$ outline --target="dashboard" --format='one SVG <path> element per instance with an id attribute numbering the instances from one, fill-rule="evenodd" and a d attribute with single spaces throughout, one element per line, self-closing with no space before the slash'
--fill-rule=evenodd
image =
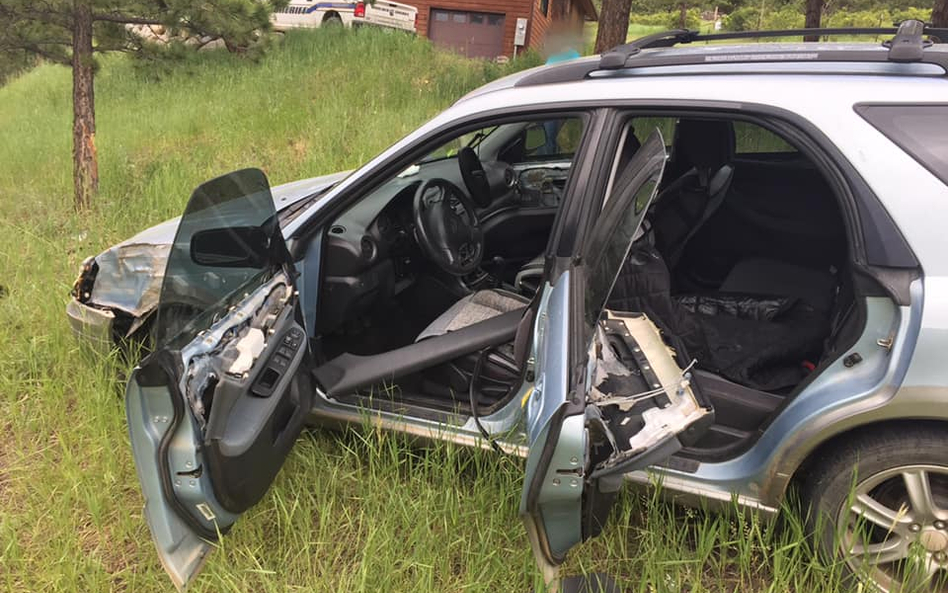
<path id="1" fill-rule="evenodd" d="M 552 208 L 557 208 L 565 191 L 565 187 L 569 172 L 569 163 L 563 165 L 526 166 L 517 173 L 518 177 L 519 203 L 524 206 L 538 206 Z"/>
<path id="2" fill-rule="evenodd" d="M 447 158 L 410 167 L 360 200 L 329 227 L 325 240 L 319 313 L 319 327 L 326 334 L 348 321 L 360 317 L 383 299 L 388 299 L 409 287 L 429 266 L 415 240 L 413 212 L 414 195 L 421 182 L 435 178 L 447 179 L 467 194 L 456 158 Z M 491 186 L 492 202 L 487 208 L 478 209 L 478 217 L 486 227 L 492 217 L 529 216 L 532 211 L 555 210 L 561 201 L 569 171 L 569 162 L 522 163 L 512 166 L 499 160 L 482 163 Z"/>

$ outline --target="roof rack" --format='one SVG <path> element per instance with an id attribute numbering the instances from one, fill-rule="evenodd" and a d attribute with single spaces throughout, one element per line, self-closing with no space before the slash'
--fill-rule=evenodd
<path id="1" fill-rule="evenodd" d="M 938 65 L 948 73 L 948 52 L 925 52 L 933 43 L 948 43 L 948 29 L 929 27 L 919 20 L 906 20 L 891 28 L 812 28 L 703 34 L 696 30 L 678 29 L 651 34 L 615 48 L 603 54 L 597 63 L 590 60 L 570 62 L 526 76 L 515 85 L 528 86 L 580 80 L 597 71 L 613 71 L 625 68 L 641 68 L 723 63 L 769 63 L 808 61 L 854 63 L 928 63 Z M 662 52 L 657 54 L 643 53 L 646 49 L 663 48 L 703 41 L 835 35 L 877 36 L 894 34 L 893 38 L 881 44 L 889 50 L 841 48 L 825 44 L 789 49 L 781 48 L 779 52 L 748 52 L 746 48 L 706 54 Z"/>

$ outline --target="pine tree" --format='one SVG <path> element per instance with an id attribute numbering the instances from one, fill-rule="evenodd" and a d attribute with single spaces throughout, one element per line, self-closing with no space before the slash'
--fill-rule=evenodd
<path id="1" fill-rule="evenodd" d="M 155 27 L 176 38 L 191 36 L 223 39 L 229 49 L 236 50 L 250 46 L 260 34 L 269 30 L 269 15 L 274 8 L 286 4 L 285 0 L 0 0 L 0 52 L 31 53 L 49 62 L 72 68 L 74 196 L 75 206 L 79 211 L 88 207 L 98 187 L 98 173 L 95 140 L 95 111 L 94 90 L 95 54 L 105 52 L 145 52 L 149 45 L 135 26 Z"/>
<path id="2" fill-rule="evenodd" d="M 804 11 L 805 15 L 804 28 L 820 28 L 821 24 L 824 7 L 824 0 L 805 0 Z M 804 37 L 804 41 L 811 42 L 819 41 L 819 35 L 809 35 Z"/>
<path id="3" fill-rule="evenodd" d="M 597 53 L 602 53 L 626 42 L 628 31 L 632 0 L 603 0 L 600 12 L 599 22 L 594 50 Z"/>
<path id="4" fill-rule="evenodd" d="M 948 28 L 948 0 L 935 0 L 931 18 L 931 22 L 935 27 Z"/>

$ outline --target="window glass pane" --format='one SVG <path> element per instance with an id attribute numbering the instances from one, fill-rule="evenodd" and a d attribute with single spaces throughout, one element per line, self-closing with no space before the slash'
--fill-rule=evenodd
<path id="1" fill-rule="evenodd" d="M 434 16 L 435 16 L 435 20 L 439 22 L 447 22 L 448 20 L 448 15 L 446 12 L 440 11 L 435 11 Z"/>
<path id="2" fill-rule="evenodd" d="M 525 149 L 525 160 L 551 160 L 559 158 L 569 158 L 577 150 L 582 131 L 582 121 L 575 118 L 565 118 L 535 123 L 526 129 L 524 145 Z"/>
<path id="3" fill-rule="evenodd" d="M 467 15 L 465 14 L 454 14 L 453 17 L 453 21 L 456 23 L 465 23 L 467 20 Z"/>
<path id="4" fill-rule="evenodd" d="M 597 221 L 597 228 L 590 240 L 585 257 L 588 268 L 585 295 L 586 322 L 592 327 L 598 319 L 628 254 L 649 205 L 658 190 L 665 164 L 664 141 L 657 129 L 650 134 L 641 147 L 627 163 L 621 164 L 624 156 L 621 149 L 615 158 L 620 165 L 616 171 L 610 194 Z"/>
<path id="5" fill-rule="evenodd" d="M 502 25 L 504 21 L 504 17 L 501 15 L 488 15 L 488 24 L 491 26 L 498 26 Z"/>
<path id="6" fill-rule="evenodd" d="M 735 133 L 735 146 L 737 154 L 760 153 L 781 153 L 798 152 L 795 148 L 780 137 L 772 132 L 758 125 L 747 122 L 735 121 L 733 125 Z"/>
<path id="7" fill-rule="evenodd" d="M 192 322 L 202 314 L 219 311 L 218 303 L 239 289 L 245 294 L 262 285 L 269 277 L 274 261 L 263 257 L 262 246 L 267 238 L 274 243 L 283 241 L 268 183 L 260 170 L 245 169 L 208 181 L 194 191 L 180 220 L 164 272 L 159 299 L 158 318 L 156 324 L 158 344 L 165 344 L 183 331 L 179 345 L 189 342 L 199 330 L 210 324 Z M 226 252 L 222 247 L 230 246 L 235 259 L 228 263 L 226 257 L 196 258 L 192 247 L 214 243 L 214 257 Z"/>
<path id="8" fill-rule="evenodd" d="M 557 134 L 556 141 L 559 153 L 572 154 L 577 150 L 582 130 L 581 122 L 577 119 L 570 119 L 564 121 Z"/>
<path id="9" fill-rule="evenodd" d="M 865 105 L 857 106 L 857 112 L 864 118 L 943 182 L 948 184 L 948 104 L 941 105 Z"/>
<path id="10" fill-rule="evenodd" d="M 476 14 L 472 14 L 471 13 L 470 18 L 472 24 L 483 24 L 484 22 L 484 16 L 482 15 Z"/>
<path id="11" fill-rule="evenodd" d="M 639 141 L 643 141 L 652 130 L 658 129 L 666 145 L 666 149 L 670 149 L 675 136 L 675 132 L 677 124 L 677 118 L 673 117 L 637 117 L 633 120 L 631 133 L 633 133 Z"/>

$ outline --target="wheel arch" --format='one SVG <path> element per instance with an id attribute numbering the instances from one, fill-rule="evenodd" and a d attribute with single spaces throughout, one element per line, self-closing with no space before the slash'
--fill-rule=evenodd
<path id="1" fill-rule="evenodd" d="M 819 466 L 832 452 L 842 447 L 848 442 L 853 442 L 872 435 L 877 435 L 884 432 L 911 431 L 917 431 L 927 429 L 944 432 L 948 437 L 948 419 L 940 418 L 895 418 L 868 422 L 852 427 L 828 437 L 820 442 L 807 453 L 785 482 L 779 494 L 781 499 L 785 497 L 788 489 L 801 487 L 806 483 L 815 468 Z"/>
<path id="2" fill-rule="evenodd" d="M 342 17 L 340 13 L 334 10 L 330 10 L 325 13 L 321 21 L 321 24 L 325 24 L 332 20 L 336 20 L 342 22 Z"/>

